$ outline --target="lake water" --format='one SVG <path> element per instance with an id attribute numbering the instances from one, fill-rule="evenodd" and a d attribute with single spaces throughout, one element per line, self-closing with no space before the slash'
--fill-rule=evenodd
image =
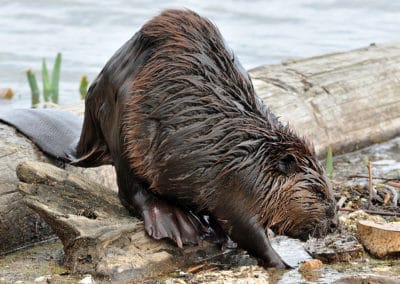
<path id="1" fill-rule="evenodd" d="M 348 50 L 366 46 L 373 42 L 380 43 L 400 41 L 400 1 L 338 0 L 325 1 L 321 0 L 257 1 L 168 1 L 151 1 L 121 0 L 117 1 L 95 0 L 54 0 L 0 0 L 0 88 L 12 88 L 16 94 L 11 102 L 0 100 L 0 109 L 6 107 L 30 107 L 30 92 L 24 72 L 31 67 L 36 73 L 41 88 L 40 75 L 42 57 L 48 58 L 48 65 L 52 66 L 56 52 L 62 52 L 63 57 L 60 90 L 60 103 L 70 103 L 79 99 L 78 87 L 81 76 L 85 74 L 91 81 L 115 51 L 141 27 L 141 25 L 164 9 L 183 7 L 189 8 L 209 18 L 218 26 L 229 45 L 236 53 L 244 66 L 248 69 L 259 65 L 278 63 L 285 59 L 307 57 L 332 52 Z"/>

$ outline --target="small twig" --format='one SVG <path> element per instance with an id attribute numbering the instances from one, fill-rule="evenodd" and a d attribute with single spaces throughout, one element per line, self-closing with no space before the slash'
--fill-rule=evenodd
<path id="1" fill-rule="evenodd" d="M 211 256 L 200 259 L 194 262 L 197 263 L 201 263 L 205 261 L 208 261 L 214 258 L 216 258 L 230 253 L 233 251 L 230 249 L 228 249 L 220 253 L 214 254 L 216 255 L 211 255 Z"/>
<path id="2" fill-rule="evenodd" d="M 400 189 L 400 183 L 391 181 L 388 181 L 387 184 L 394 187 L 398 189 Z"/>
<path id="3" fill-rule="evenodd" d="M 193 273 L 197 272 L 207 264 L 204 263 L 202 264 L 198 264 L 200 265 L 193 266 L 188 269 L 187 268 L 187 273 Z"/>
<path id="4" fill-rule="evenodd" d="M 214 271 L 218 269 L 218 267 L 211 267 L 202 271 L 204 273 L 206 273 Z"/>
<path id="5" fill-rule="evenodd" d="M 347 198 L 346 196 L 342 196 L 337 203 L 337 207 L 340 208 L 342 208 L 344 204 L 347 199 Z"/>
<path id="6" fill-rule="evenodd" d="M 385 196 L 383 200 L 383 205 L 386 205 L 391 199 L 392 198 L 392 194 L 390 192 L 386 191 L 385 194 Z"/>
<path id="7" fill-rule="evenodd" d="M 7 153 L 3 155 L 0 156 L 0 160 L 2 158 L 8 157 L 6 156 L 10 156 L 18 152 L 17 150 L 14 151 L 10 153 Z"/>
<path id="8" fill-rule="evenodd" d="M 392 181 L 396 181 L 400 179 L 396 178 L 390 178 L 378 177 L 374 177 L 374 179 L 377 179 L 389 182 Z M 368 179 L 369 177 L 370 176 L 362 175 L 350 175 L 346 177 L 351 178 L 361 178 Z"/>
<path id="9" fill-rule="evenodd" d="M 372 162 L 368 161 L 368 170 L 369 186 L 369 195 L 368 208 L 371 208 L 372 204 L 373 191 L 372 174 L 372 170 L 371 163 Z"/>
<path id="10" fill-rule="evenodd" d="M 339 208 L 339 211 L 354 212 L 360 210 L 364 211 L 366 213 L 374 215 L 389 216 L 393 216 L 400 217 L 400 213 L 392 212 L 381 211 L 365 210 L 359 209 L 343 208 Z"/>
<path id="11" fill-rule="evenodd" d="M 393 196 L 392 201 L 393 206 L 397 206 L 399 195 L 398 189 L 397 189 L 394 187 L 388 184 L 385 184 L 383 185 L 385 189 L 391 192 L 392 196 Z"/>
<path id="12" fill-rule="evenodd" d="M 50 237 L 41 241 L 29 243 L 25 244 L 21 246 L 4 252 L 0 252 L 0 256 L 1 256 L 12 253 L 17 252 L 21 250 L 23 250 L 36 246 L 43 244 L 44 244 L 57 241 L 59 238 L 56 236 L 50 236 Z"/>

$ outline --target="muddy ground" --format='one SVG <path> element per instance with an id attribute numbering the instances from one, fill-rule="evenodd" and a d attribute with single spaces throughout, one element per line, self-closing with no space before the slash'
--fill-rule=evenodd
<path id="1" fill-rule="evenodd" d="M 227 283 L 329 283 L 336 281 L 343 281 L 338 283 L 364 283 L 359 279 L 366 279 L 371 283 L 400 283 L 400 279 L 396 278 L 400 273 L 400 258 L 395 256 L 384 259 L 371 258 L 363 249 L 354 255 L 348 256 L 336 263 L 324 263 L 320 270 L 300 272 L 298 268 L 290 270 L 265 270 L 257 265 L 256 261 L 241 250 L 232 249 L 213 256 L 199 256 L 195 263 L 189 263 L 184 267 L 171 267 L 171 272 L 157 279 L 148 279 L 143 281 L 150 283 L 202 283 L 206 282 Z M 380 214 L 372 214 L 373 218 L 383 218 L 388 221 L 400 221 L 400 205 L 396 195 L 400 193 L 399 189 L 389 190 L 385 187 L 388 181 L 400 182 L 400 137 L 390 141 L 348 154 L 335 157 L 333 177 L 335 194 L 338 201 L 342 199 L 342 210 L 340 214 L 342 223 L 338 232 L 327 237 L 337 241 L 340 237 L 349 242 L 357 239 L 357 232 L 354 221 L 361 217 L 359 212 L 351 213 L 359 209 L 368 210 L 372 212 L 391 212 L 392 216 L 380 216 Z M 84 281 L 80 283 L 107 283 L 108 279 L 97 279 L 83 275 L 72 275 L 62 266 L 63 256 L 62 245 L 60 241 L 53 241 L 0 257 L 0 283 L 74 283 Z M 294 262 L 311 258 L 306 254 L 302 243 L 277 236 L 273 241 L 273 245 L 285 259 Z M 371 162 L 373 182 L 376 190 L 373 194 L 372 203 L 369 202 L 369 182 L 367 166 L 369 160 Z"/>

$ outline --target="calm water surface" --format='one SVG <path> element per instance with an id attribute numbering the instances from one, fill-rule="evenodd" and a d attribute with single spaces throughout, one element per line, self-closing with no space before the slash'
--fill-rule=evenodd
<path id="1" fill-rule="evenodd" d="M 25 73 L 28 68 L 32 68 L 40 81 L 41 59 L 45 57 L 52 63 L 56 53 L 61 51 L 63 56 L 60 91 L 60 103 L 70 103 L 79 99 L 78 88 L 80 77 L 85 74 L 92 80 L 115 51 L 140 28 L 143 23 L 159 13 L 163 9 L 170 7 L 179 8 L 190 8 L 211 19 L 219 28 L 230 46 L 236 53 L 244 66 L 248 69 L 259 65 L 277 63 L 288 58 L 298 58 L 338 51 L 343 51 L 366 46 L 373 42 L 382 43 L 400 41 L 400 1 L 336 0 L 327 1 L 319 0 L 259 1 L 153 1 L 121 0 L 117 1 L 95 0 L 88 1 L 80 0 L 20 0 L 8 1 L 0 0 L 0 88 L 12 88 L 16 94 L 11 103 L 0 99 L 0 108 L 11 107 L 30 107 L 30 93 Z"/>

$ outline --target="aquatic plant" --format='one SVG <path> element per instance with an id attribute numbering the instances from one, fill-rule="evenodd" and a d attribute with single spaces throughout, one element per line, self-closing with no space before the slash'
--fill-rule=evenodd
<path id="1" fill-rule="evenodd" d="M 40 95 L 38 86 L 36 78 L 34 74 L 30 68 L 27 72 L 27 77 L 28 81 L 31 91 L 31 106 L 32 108 L 36 108 L 40 102 Z"/>
<path id="2" fill-rule="evenodd" d="M 52 71 L 50 76 L 45 59 L 43 59 L 42 64 L 42 74 L 43 92 L 43 96 L 45 103 L 50 102 L 57 104 L 59 96 L 59 87 L 61 64 L 61 59 L 62 61 L 61 53 L 58 53 L 56 57 Z M 27 72 L 27 77 L 28 81 L 31 91 L 31 95 L 32 107 L 34 108 L 38 106 L 40 102 L 40 93 L 37 81 L 35 75 L 30 68 Z"/>
<path id="3" fill-rule="evenodd" d="M 52 72 L 51 77 L 49 75 L 45 59 L 43 59 L 42 64 L 42 72 L 43 90 L 43 94 L 45 102 L 47 102 L 50 100 L 54 103 L 58 104 L 59 90 L 60 71 L 61 67 L 61 53 L 58 53 L 55 60 Z"/>
<path id="4" fill-rule="evenodd" d="M 327 174 L 330 179 L 332 179 L 333 175 L 333 155 L 331 146 L 328 147 L 326 162 L 325 169 Z"/>
<path id="5" fill-rule="evenodd" d="M 81 97 L 82 101 L 83 100 L 85 99 L 87 94 L 88 88 L 89 83 L 87 79 L 87 76 L 83 75 L 85 76 L 82 76 L 80 83 L 79 90 Z"/>

